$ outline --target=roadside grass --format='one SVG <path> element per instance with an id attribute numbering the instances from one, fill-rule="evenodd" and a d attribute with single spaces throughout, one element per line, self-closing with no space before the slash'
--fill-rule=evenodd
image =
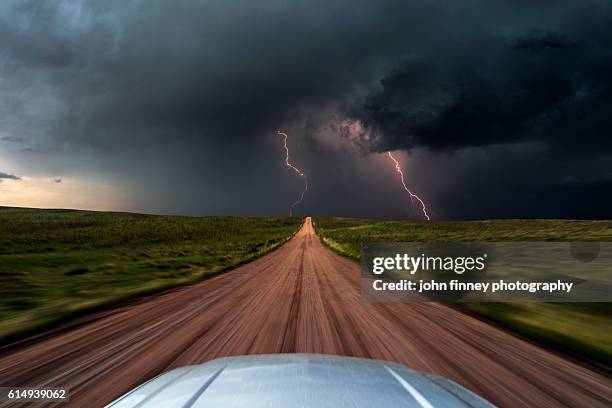
<path id="1" fill-rule="evenodd" d="M 552 220 L 497 220 L 454 222 L 383 221 L 362 219 L 332 218 L 314 218 L 314 227 L 325 244 L 337 253 L 358 261 L 361 256 L 361 248 L 364 243 L 381 242 L 422 242 L 427 241 L 454 242 L 487 241 L 497 242 L 524 241 L 612 241 L 612 221 Z M 611 368 L 612 353 L 612 303 L 565 303 L 505 302 L 501 303 L 459 303 L 454 305 L 481 316 L 495 324 L 519 335 L 563 352 L 580 357 L 607 368 Z"/>
<path id="2" fill-rule="evenodd" d="M 73 317 L 138 296 L 152 293 L 168 288 L 192 283 L 254 259 L 282 244 L 296 232 L 303 220 L 296 218 L 232 217 L 188 217 L 66 210 L 46 210 L 0 207 L 0 345 Z"/>

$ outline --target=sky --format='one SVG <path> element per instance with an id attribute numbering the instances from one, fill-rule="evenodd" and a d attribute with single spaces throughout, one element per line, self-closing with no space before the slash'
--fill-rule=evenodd
<path id="1" fill-rule="evenodd" d="M 612 3 L 608 0 L 382 0 L 367 2 L 337 0 L 279 1 L 220 0 L 80 1 L 8 0 L 0 2 L 0 205 L 111 210 L 190 215 L 285 215 L 304 187 L 301 178 L 286 165 L 280 129 L 288 134 L 290 161 L 308 176 L 309 189 L 293 214 L 423 220 L 419 202 L 411 200 L 386 152 L 391 151 L 400 162 L 407 186 L 425 202 L 431 219 L 546 218 L 612 218 Z"/>

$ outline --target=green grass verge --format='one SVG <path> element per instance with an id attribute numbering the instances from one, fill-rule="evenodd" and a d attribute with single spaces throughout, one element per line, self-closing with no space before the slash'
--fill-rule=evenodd
<path id="1" fill-rule="evenodd" d="M 64 210 L 43 210 L 0 207 L 0 345 L 57 323 L 103 307 L 172 287 L 193 283 L 209 276 L 250 261 L 279 246 L 295 233 L 303 221 L 297 218 L 231 217 L 184 217 Z"/>
<path id="2" fill-rule="evenodd" d="M 356 260 L 360 260 L 362 244 L 367 242 L 480 241 L 612 241 L 612 221 L 544 220 L 504 220 L 457 222 L 430 222 L 384 221 L 361 219 L 329 218 L 315 218 L 314 222 L 315 228 L 325 244 L 337 253 Z M 609 368 L 612 360 L 612 303 L 553 303 L 513 302 L 509 303 L 462 303 L 457 305 L 481 316 L 517 334 L 548 346 L 586 359 Z"/>

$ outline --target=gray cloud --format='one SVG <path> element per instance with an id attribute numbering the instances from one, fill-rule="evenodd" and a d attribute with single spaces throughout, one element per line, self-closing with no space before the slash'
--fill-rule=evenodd
<path id="1" fill-rule="evenodd" d="M 24 142 L 24 139 L 20 137 L 5 136 L 1 138 L 0 139 L 0 140 L 11 143 L 20 143 L 20 144 Z"/>
<path id="2" fill-rule="evenodd" d="M 21 180 L 21 178 L 17 176 L 11 174 L 0 172 L 0 179 L 6 179 L 17 180 Z"/>

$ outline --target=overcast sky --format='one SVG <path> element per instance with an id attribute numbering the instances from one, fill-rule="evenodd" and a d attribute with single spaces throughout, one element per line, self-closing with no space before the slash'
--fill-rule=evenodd
<path id="1" fill-rule="evenodd" d="M 608 218 L 612 217 L 612 3 L 608 0 L 486 0 L 268 1 L 232 0 L 186 1 L 4 1 L 0 2 L 0 205 L 84 208 L 195 215 L 285 215 L 302 190 L 302 180 L 285 165 L 280 129 L 287 132 L 292 163 L 308 174 L 309 190 L 294 214 L 423 219 L 419 206 L 411 201 L 385 152 L 392 151 L 401 163 L 407 186 L 424 200 L 433 219 L 512 218 Z"/>

